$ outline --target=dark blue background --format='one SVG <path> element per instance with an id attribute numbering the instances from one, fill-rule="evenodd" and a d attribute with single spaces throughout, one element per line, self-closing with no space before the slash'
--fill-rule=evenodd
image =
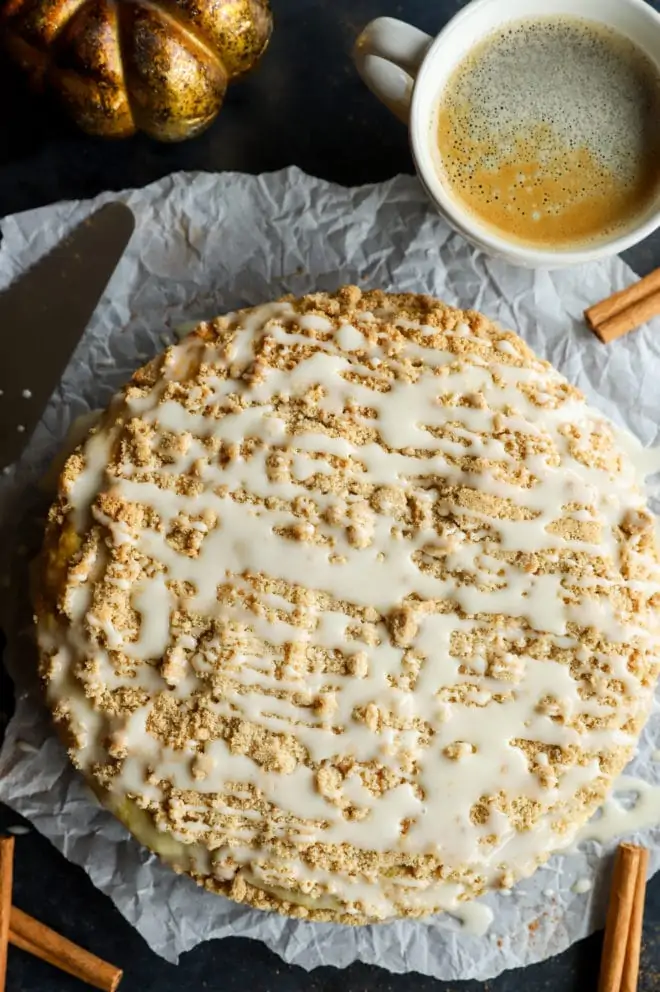
<path id="1" fill-rule="evenodd" d="M 103 190 L 142 186 L 175 170 L 240 170 L 257 173 L 295 164 L 309 173 L 347 185 L 374 182 L 412 169 L 405 130 L 377 103 L 357 78 L 349 58 L 353 41 L 362 26 L 379 13 L 403 17 L 434 34 L 464 3 L 458 0 L 273 0 L 276 28 L 271 46 L 259 71 L 231 90 L 220 118 L 206 134 L 186 144 L 162 147 L 140 137 L 124 143 L 106 144 L 77 133 L 52 107 L 26 93 L 14 71 L 0 64 L 0 216 L 65 198 L 85 198 Z M 394 976 L 375 967 L 356 965 L 341 971 L 326 967 L 310 974 L 285 965 L 260 943 L 235 938 L 207 943 L 184 956 L 178 969 L 157 958 L 107 900 L 94 889 L 84 872 L 65 861 L 46 841 L 33 832 L 17 838 L 15 904 L 126 970 L 121 992 L 374 992 L 486 992 L 596 992 L 600 945 L 600 934 L 575 946 L 561 956 L 520 972 L 508 972 L 492 983 L 442 983 L 415 975 Z M 10 951 L 7 992 L 78 992 L 82 985 L 14 949 Z M 660 991 L 660 879 L 649 886 L 640 992 Z M 642 274 L 660 265 L 660 235 L 629 252 L 626 259 Z M 11 691 L 6 679 L 2 684 L 0 722 L 11 710 Z M 0 806 L 0 830 L 20 821 L 13 813 Z M 660 0 L 650 1 L 660 11 Z"/>

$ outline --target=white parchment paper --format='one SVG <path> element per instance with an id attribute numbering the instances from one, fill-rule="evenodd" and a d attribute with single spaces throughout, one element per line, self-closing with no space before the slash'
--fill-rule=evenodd
<path id="1" fill-rule="evenodd" d="M 415 178 L 404 177 L 357 189 L 344 189 L 290 169 L 267 176 L 176 174 L 141 190 L 102 195 L 93 201 L 62 203 L 4 219 L 0 252 L 0 289 L 7 285 L 101 203 L 117 198 L 129 203 L 137 218 L 136 232 L 54 398 L 20 462 L 0 479 L 0 546 L 4 555 L 3 625 L 8 639 L 6 660 L 17 687 L 17 708 L 0 755 L 0 798 L 29 819 L 69 859 L 83 867 L 157 953 L 172 961 L 204 939 L 234 935 L 259 938 L 286 960 L 310 969 L 323 964 L 343 966 L 355 960 L 376 963 L 395 972 L 414 970 L 444 979 L 485 978 L 557 953 L 602 924 L 612 841 L 560 855 L 507 896 L 490 894 L 483 902 L 496 913 L 487 935 L 470 935 L 448 916 L 359 928 L 301 922 L 246 909 L 200 890 L 188 879 L 177 876 L 132 840 L 116 820 L 96 804 L 54 736 L 37 693 L 28 596 L 28 562 L 39 541 L 40 519 L 48 498 L 37 485 L 76 417 L 104 404 L 136 367 L 163 348 L 180 324 L 291 293 L 332 290 L 345 283 L 436 294 L 454 305 L 477 308 L 519 332 L 539 354 L 550 360 L 604 412 L 633 431 L 646 445 L 660 441 L 660 320 L 606 348 L 583 327 L 582 309 L 634 280 L 633 272 L 619 259 L 559 272 L 527 272 L 474 252 L 431 211 Z M 660 746 L 660 709 L 650 720 L 631 773 L 660 784 L 660 764 L 652 757 Z M 656 826 L 632 834 L 651 848 L 653 871 L 660 867 L 660 828 Z"/>

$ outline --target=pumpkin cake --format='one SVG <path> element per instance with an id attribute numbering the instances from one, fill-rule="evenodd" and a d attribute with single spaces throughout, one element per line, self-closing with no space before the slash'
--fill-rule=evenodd
<path id="1" fill-rule="evenodd" d="M 574 838 L 632 754 L 650 706 L 659 665 L 660 565 L 651 519 L 625 436 L 518 337 L 475 312 L 455 310 L 429 297 L 345 289 L 335 294 L 290 298 L 209 321 L 138 372 L 66 464 L 48 526 L 36 613 L 46 696 L 74 761 L 103 801 L 142 842 L 209 889 L 250 905 L 316 920 L 362 923 L 451 909 L 491 888 L 508 888 Z"/>

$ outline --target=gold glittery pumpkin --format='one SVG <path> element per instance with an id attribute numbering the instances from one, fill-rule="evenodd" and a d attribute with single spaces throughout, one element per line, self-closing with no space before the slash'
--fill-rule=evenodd
<path id="1" fill-rule="evenodd" d="M 4 0 L 0 0 L 0 24 L 8 51 L 30 75 L 36 87 L 55 90 L 75 121 L 88 133 L 110 137 L 126 137 L 140 130 L 164 142 L 182 140 L 198 133 L 210 124 L 221 107 L 228 82 L 251 69 L 268 44 L 272 26 L 269 0 Z"/>

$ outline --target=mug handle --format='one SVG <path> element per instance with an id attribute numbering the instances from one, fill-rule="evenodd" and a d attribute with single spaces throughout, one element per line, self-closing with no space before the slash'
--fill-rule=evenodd
<path id="1" fill-rule="evenodd" d="M 356 67 L 364 82 L 382 103 L 404 123 L 408 123 L 414 78 L 432 42 L 432 38 L 424 32 L 400 20 L 389 17 L 380 17 L 370 22 L 361 33 L 355 44 L 353 56 Z"/>

